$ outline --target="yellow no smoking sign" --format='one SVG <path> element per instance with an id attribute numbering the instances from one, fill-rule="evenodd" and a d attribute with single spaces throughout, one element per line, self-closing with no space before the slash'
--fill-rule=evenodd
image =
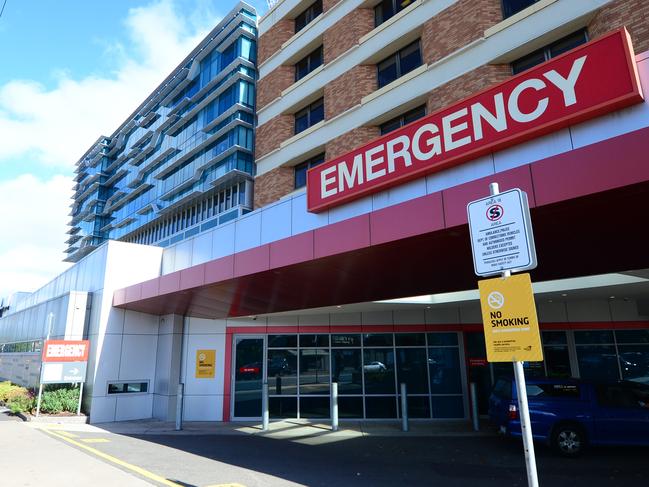
<path id="1" fill-rule="evenodd" d="M 543 361 L 543 356 L 537 316 L 531 282 L 530 275 L 526 273 L 503 278 L 497 278 L 479 281 L 479 288 L 487 354 L 488 362 L 537 361 Z"/>

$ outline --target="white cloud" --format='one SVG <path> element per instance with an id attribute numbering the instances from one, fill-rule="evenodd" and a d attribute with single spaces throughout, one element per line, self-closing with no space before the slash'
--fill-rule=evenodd
<path id="1" fill-rule="evenodd" d="M 14 80 L 0 87 L 0 131 L 3 135 L 3 142 L 0 146 L 0 159 L 14 158 L 30 152 L 38 162 L 70 168 L 100 135 L 110 135 L 197 44 L 208 31 L 215 26 L 219 19 L 204 7 L 200 8 L 200 21 L 195 13 L 189 13 L 187 18 L 180 16 L 171 0 L 163 0 L 145 7 L 130 9 L 125 22 L 129 36 L 128 45 L 114 44 L 105 49 L 105 54 L 116 58 L 118 67 L 111 77 L 89 76 L 79 80 L 71 78 L 70 69 L 51 68 L 60 74 L 56 87 L 50 90 L 33 80 Z"/>
<path id="2" fill-rule="evenodd" d="M 116 70 L 107 77 L 89 76 L 79 79 L 73 78 L 74 67 L 52 66 L 51 70 L 59 75 L 57 85 L 51 90 L 34 80 L 14 80 L 0 87 L 0 199 L 0 297 L 21 290 L 34 291 L 69 266 L 63 262 L 72 183 L 72 170 L 76 161 L 100 135 L 110 135 L 219 21 L 205 2 L 199 1 L 198 9 L 184 17 L 177 12 L 173 0 L 161 0 L 146 6 L 129 10 L 125 23 L 129 36 L 128 43 L 108 45 L 104 54 L 115 60 Z M 2 180 L 3 165 L 19 160 L 28 165 L 35 174 L 34 164 L 45 164 L 62 172 L 71 176 L 56 176 L 44 181 L 33 174 L 25 174 L 11 180 Z"/>
<path id="3" fill-rule="evenodd" d="M 35 176 L 27 174 L 10 181 L 0 182 L 0 220 L 1 224 L 0 255 L 0 295 L 5 297 L 12 291 L 24 290 L 31 291 L 44 284 L 66 268 L 69 264 L 63 263 L 65 234 L 68 217 L 72 183 L 72 178 L 57 176 L 45 182 L 38 180 Z"/>

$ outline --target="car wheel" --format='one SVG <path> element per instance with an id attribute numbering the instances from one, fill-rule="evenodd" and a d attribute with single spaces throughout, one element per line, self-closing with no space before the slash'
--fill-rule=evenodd
<path id="1" fill-rule="evenodd" d="M 577 425 L 571 424 L 564 424 L 556 427 L 553 434 L 552 445 L 557 452 L 562 455 L 568 457 L 575 457 L 582 453 L 586 445 L 586 438 L 582 428 Z"/>

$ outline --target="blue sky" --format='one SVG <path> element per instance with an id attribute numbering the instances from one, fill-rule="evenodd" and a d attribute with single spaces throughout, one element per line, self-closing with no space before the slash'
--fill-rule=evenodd
<path id="1" fill-rule="evenodd" d="M 74 163 L 100 135 L 111 133 L 169 73 L 236 2 L 232 0 L 116 0 L 99 2 L 86 0 L 8 0 L 0 22 L 0 208 L 0 218 L 3 222 L 0 244 L 0 298 L 15 290 L 35 290 L 67 267 L 61 263 L 66 235 Z M 267 11 L 266 0 L 250 0 L 260 15 Z"/>

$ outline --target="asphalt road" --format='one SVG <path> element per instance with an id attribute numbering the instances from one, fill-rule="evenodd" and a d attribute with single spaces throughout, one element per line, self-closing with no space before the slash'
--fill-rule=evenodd
<path id="1" fill-rule="evenodd" d="M 194 436 L 160 435 L 127 436 L 104 434 L 107 441 L 91 445 L 97 450 L 148 470 L 177 484 L 188 486 L 202 486 L 234 483 L 248 487 L 265 487 L 303 485 L 314 486 L 442 486 L 446 487 L 461 486 L 527 486 L 521 442 L 499 437 L 348 437 L 330 443 L 325 434 L 319 439 L 274 439 L 257 436 L 212 435 Z M 556 456 L 552 451 L 539 444 L 537 451 L 540 486 L 558 486 L 649 486 L 649 448 L 594 448 L 580 458 L 567 460 Z M 76 441 L 98 436 L 94 433 L 76 432 Z M 76 446 L 65 443 L 70 449 Z"/>

